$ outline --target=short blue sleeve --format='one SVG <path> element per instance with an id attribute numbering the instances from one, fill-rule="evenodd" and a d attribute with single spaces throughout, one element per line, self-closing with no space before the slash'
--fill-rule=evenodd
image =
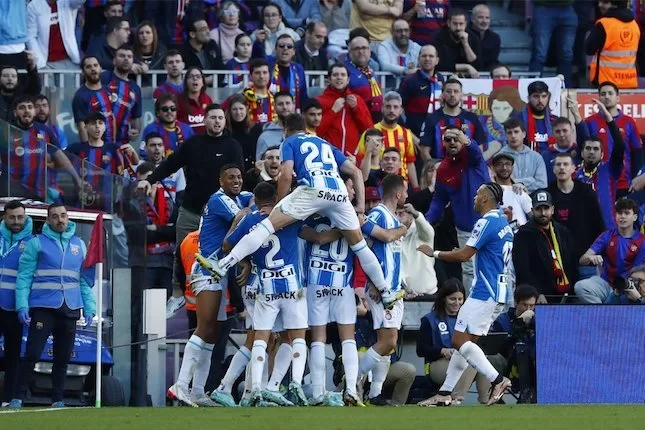
<path id="1" fill-rule="evenodd" d="M 468 246 L 474 248 L 478 250 L 482 248 L 488 241 L 488 237 L 491 231 L 495 230 L 490 228 L 490 221 L 484 218 L 480 218 L 476 223 L 466 244 Z"/>
<path id="2" fill-rule="evenodd" d="M 209 211 L 213 214 L 217 216 L 221 217 L 227 221 L 231 222 L 239 210 L 239 209 L 234 201 L 228 198 L 223 198 L 221 196 L 216 199 L 213 199 L 209 204 Z"/>
<path id="3" fill-rule="evenodd" d="M 339 149 L 335 147 L 330 145 L 333 151 L 334 157 L 336 161 L 338 167 L 340 168 L 342 165 L 347 159 L 347 158 Z"/>
<path id="4" fill-rule="evenodd" d="M 384 224 L 384 218 L 380 212 L 376 210 L 372 210 L 369 214 L 366 221 L 361 228 L 363 233 L 368 236 L 370 236 L 375 226 L 380 226 L 378 227 L 387 228 Z"/>
<path id="5" fill-rule="evenodd" d="M 603 233 L 598 237 L 590 247 L 591 250 L 597 255 L 602 255 L 607 246 L 611 230 Z"/>
<path id="6" fill-rule="evenodd" d="M 289 161 L 294 161 L 295 159 L 292 142 L 293 142 L 293 139 L 287 139 L 282 143 L 281 148 L 281 160 L 282 162 Z"/>

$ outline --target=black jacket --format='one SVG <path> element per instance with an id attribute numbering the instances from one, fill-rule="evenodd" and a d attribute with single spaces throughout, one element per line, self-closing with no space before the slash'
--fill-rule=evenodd
<path id="1" fill-rule="evenodd" d="M 556 291 L 556 279 L 553 273 L 553 264 L 550 249 L 544 234 L 540 233 L 537 225 L 532 219 L 517 230 L 513 245 L 513 260 L 516 276 L 516 285 L 527 284 L 534 286 L 542 295 L 559 295 Z M 567 229 L 557 222 L 553 222 L 563 261 L 563 267 L 568 279 L 572 291 L 575 283 L 578 279 L 578 255 L 573 237 Z"/>
<path id="2" fill-rule="evenodd" d="M 35 68 L 29 71 L 26 75 L 19 75 L 18 82 L 16 88 L 12 94 L 0 95 L 0 119 L 9 122 L 13 122 L 14 118 L 13 109 L 13 102 L 16 96 L 25 94 L 35 96 L 41 92 L 41 82 L 38 74 L 38 70 Z"/>
<path id="3" fill-rule="evenodd" d="M 435 36 L 433 43 L 438 52 L 439 58 L 439 63 L 436 69 L 441 72 L 455 72 L 455 64 L 469 64 L 477 70 L 481 70 L 481 51 L 479 38 L 473 34 L 469 34 L 468 42 L 471 48 L 477 57 L 473 62 L 467 62 L 465 51 L 461 42 L 452 40 L 448 27 L 442 27 Z"/>
<path id="4" fill-rule="evenodd" d="M 317 56 L 311 57 L 305 48 L 304 39 L 299 40 L 301 41 L 296 42 L 295 47 L 296 52 L 294 61 L 302 65 L 305 70 L 327 71 L 328 67 L 328 61 L 326 48 L 321 47 Z"/>
<path id="5" fill-rule="evenodd" d="M 501 47 L 501 38 L 497 33 L 489 29 L 484 32 L 484 36 L 481 38 L 479 31 L 473 28 L 471 23 L 467 30 L 470 35 L 479 40 L 481 57 L 477 57 L 482 71 L 490 71 L 492 66 L 498 63 L 498 59 Z"/>
<path id="6" fill-rule="evenodd" d="M 203 70 L 225 70 L 226 68 L 223 62 L 220 46 L 213 40 L 211 40 L 203 47 L 204 57 L 204 64 L 200 59 L 196 50 L 192 47 L 188 41 L 183 46 L 181 50 L 182 57 L 184 61 L 186 69 L 193 67 L 199 67 Z M 224 79 L 224 75 L 220 75 L 218 81 L 218 86 L 223 86 Z"/>

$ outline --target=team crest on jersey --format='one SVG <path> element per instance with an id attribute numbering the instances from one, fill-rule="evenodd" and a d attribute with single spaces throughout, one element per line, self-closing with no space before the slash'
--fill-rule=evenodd
<path id="1" fill-rule="evenodd" d="M 632 251 L 630 252 L 635 252 L 638 248 L 635 244 L 633 245 L 632 245 L 630 249 Z"/>
<path id="2" fill-rule="evenodd" d="M 102 157 L 102 163 L 105 164 L 109 164 L 111 160 L 111 154 L 103 154 Z"/>
<path id="3" fill-rule="evenodd" d="M 38 138 L 36 139 L 42 140 L 44 139 L 44 135 L 41 133 L 37 133 L 36 137 Z"/>
<path id="4" fill-rule="evenodd" d="M 20 157 L 24 156 L 25 152 L 25 150 L 23 146 L 19 146 L 15 148 L 15 152 L 16 156 Z"/>
<path id="5" fill-rule="evenodd" d="M 609 244 L 610 247 L 611 245 L 611 247 L 615 246 L 615 244 L 614 240 L 611 240 Z"/>
<path id="6" fill-rule="evenodd" d="M 445 322 L 441 322 L 438 324 L 438 328 L 440 332 L 447 332 L 448 330 L 447 324 Z"/>
<path id="7" fill-rule="evenodd" d="M 118 99 L 118 94 L 114 93 L 110 93 L 109 98 L 109 99 L 111 103 L 115 103 Z"/>
<path id="8" fill-rule="evenodd" d="M 385 310 L 385 316 L 384 316 L 387 321 L 390 321 L 392 319 L 392 315 L 390 310 Z"/>
<path id="9" fill-rule="evenodd" d="M 72 255 L 79 255 L 80 253 L 80 247 L 77 245 L 71 245 L 70 248 L 70 252 L 71 250 Z"/>
<path id="10" fill-rule="evenodd" d="M 26 245 L 24 241 L 22 242 L 21 242 L 18 248 L 18 249 L 21 254 L 24 250 Z"/>
<path id="11" fill-rule="evenodd" d="M 469 129 L 469 125 L 467 124 L 462 124 L 461 127 L 462 132 L 467 135 L 468 135 Z"/>

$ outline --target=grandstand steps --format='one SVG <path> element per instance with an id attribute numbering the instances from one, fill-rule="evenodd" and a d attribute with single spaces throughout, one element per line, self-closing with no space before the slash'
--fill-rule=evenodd
<path id="1" fill-rule="evenodd" d="M 525 24 L 524 17 L 518 14 L 510 12 L 501 5 L 490 2 L 488 4 L 491 11 L 491 15 L 492 19 L 491 28 L 501 36 L 501 51 L 499 59 L 502 63 L 508 64 L 512 70 L 521 71 L 527 71 L 531 53 L 531 38 L 525 28 Z"/>

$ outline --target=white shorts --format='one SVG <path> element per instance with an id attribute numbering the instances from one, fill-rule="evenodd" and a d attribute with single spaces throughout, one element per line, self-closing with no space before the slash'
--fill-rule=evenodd
<path id="1" fill-rule="evenodd" d="M 196 298 L 201 292 L 208 291 L 221 291 L 222 295 L 217 315 L 217 321 L 226 321 L 227 317 L 226 312 L 226 307 L 228 303 L 227 292 L 227 286 L 228 278 L 224 277 L 220 281 L 216 281 L 210 276 L 198 274 L 191 276 L 190 286 Z"/>
<path id="2" fill-rule="evenodd" d="M 301 185 L 280 201 L 277 206 L 282 212 L 298 220 L 303 220 L 316 213 L 329 218 L 333 227 L 343 230 L 358 230 L 360 226 L 356 213 L 345 191 L 340 191 L 336 192 L 329 190 L 321 190 Z"/>
<path id="3" fill-rule="evenodd" d="M 253 319 L 254 308 L 255 308 L 256 293 L 251 291 L 247 291 L 247 287 L 243 287 L 241 292 L 242 292 L 243 303 L 246 310 L 245 325 L 246 329 L 250 330 L 254 328 Z"/>
<path id="4" fill-rule="evenodd" d="M 356 320 L 356 302 L 353 288 L 351 286 L 340 288 L 317 285 L 312 285 L 307 288 L 307 301 L 309 313 L 309 326 L 323 326 L 333 322 L 340 324 L 355 324 Z"/>
<path id="5" fill-rule="evenodd" d="M 498 303 L 490 298 L 485 301 L 468 297 L 460 309 L 457 316 L 457 321 L 455 325 L 455 330 L 477 336 L 486 336 L 491 326 L 504 309 L 506 305 Z"/>
<path id="6" fill-rule="evenodd" d="M 294 329 L 304 329 L 308 328 L 307 317 L 307 302 L 305 288 L 298 291 L 272 295 L 273 294 L 262 294 L 258 293 L 256 297 L 255 306 L 253 312 L 253 320 L 254 330 L 264 330 L 278 331 Z M 283 327 L 277 327 L 276 324 L 280 318 Z"/>
<path id="7" fill-rule="evenodd" d="M 373 328 L 376 330 L 383 328 L 391 328 L 400 329 L 402 324 L 404 308 L 403 300 L 401 299 L 397 300 L 391 309 L 385 309 L 381 301 L 377 303 L 373 300 L 371 298 L 367 289 L 366 288 L 365 295 L 368 306 L 372 316 L 373 324 Z"/>

